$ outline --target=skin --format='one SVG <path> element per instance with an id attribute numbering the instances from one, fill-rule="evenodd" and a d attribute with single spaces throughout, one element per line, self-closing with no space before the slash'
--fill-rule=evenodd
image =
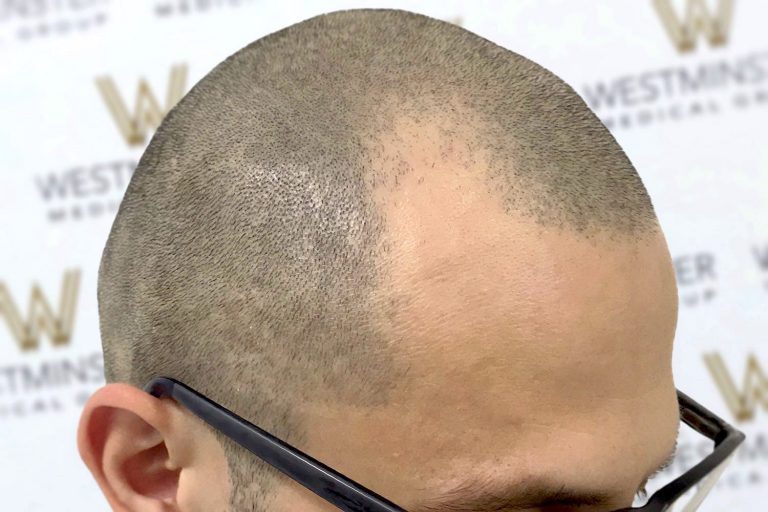
<path id="1" fill-rule="evenodd" d="M 439 505 L 442 496 L 464 496 L 484 485 L 509 501 L 493 510 L 611 510 L 630 505 L 639 486 L 668 456 L 674 445 L 679 419 L 670 363 L 677 316 L 677 290 L 668 248 L 661 230 L 625 237 L 600 233 L 582 234 L 540 226 L 530 219 L 506 215 L 499 200 L 489 193 L 482 175 L 465 172 L 467 159 L 456 150 L 429 140 L 400 152 L 413 171 L 398 178 L 397 186 L 376 191 L 376 200 L 386 217 L 392 258 L 389 284 L 381 288 L 379 300 L 400 304 L 389 330 L 399 361 L 409 367 L 406 377 L 396 385 L 386 406 L 358 407 L 328 403 L 306 405 L 307 442 L 301 449 L 412 512 L 432 510 L 480 510 L 467 504 Z M 172 401 L 160 400 L 126 384 L 107 384 L 85 406 L 78 436 L 79 451 L 115 511 L 226 511 L 230 491 L 224 454 L 210 430 Z M 580 507 L 563 505 L 526 505 L 522 490 L 540 483 L 600 491 L 600 501 Z M 337 510 L 295 483 L 283 477 L 267 510 L 320 512 Z"/>

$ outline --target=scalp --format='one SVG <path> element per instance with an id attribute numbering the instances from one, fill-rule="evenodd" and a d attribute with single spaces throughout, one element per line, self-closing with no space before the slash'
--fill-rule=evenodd
<path id="1" fill-rule="evenodd" d="M 379 291 L 392 283 L 392 209 L 403 187 L 453 190 L 443 205 L 483 197 L 511 217 L 527 219 L 541 228 L 566 230 L 587 238 L 598 232 L 631 239 L 658 228 L 651 202 L 634 168 L 606 129 L 571 88 L 543 67 L 454 25 L 403 11 L 357 10 L 318 16 L 260 39 L 227 58 L 198 83 L 167 116 L 143 156 L 129 186 L 106 245 L 99 275 L 99 308 L 107 378 L 139 385 L 161 373 L 184 381 L 287 440 L 302 440 L 300 402 L 341 401 L 366 407 L 386 402 L 389 391 L 403 374 L 387 325 L 401 302 Z M 463 179 L 474 187 L 461 189 Z"/>

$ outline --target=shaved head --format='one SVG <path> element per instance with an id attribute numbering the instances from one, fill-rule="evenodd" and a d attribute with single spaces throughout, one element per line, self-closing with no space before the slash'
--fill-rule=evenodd
<path id="1" fill-rule="evenodd" d="M 668 252 L 650 200 L 639 176 L 615 140 L 570 87 L 544 68 L 455 25 L 399 10 L 358 10 L 318 16 L 265 37 L 236 52 L 203 78 L 166 117 L 139 163 L 111 231 L 99 272 L 99 304 L 107 380 L 142 386 L 150 378 L 165 374 L 189 384 L 243 417 L 404 504 L 438 511 L 436 494 L 451 494 L 468 466 L 482 471 L 493 460 L 517 469 L 517 481 L 539 481 L 548 477 L 525 446 L 546 457 L 575 442 L 586 448 L 565 461 L 583 466 L 590 453 L 603 455 L 604 466 L 591 473 L 592 481 L 620 503 L 668 452 L 677 424 L 670 364 L 676 313 L 676 292 Z M 300 490 L 278 485 L 280 478 L 253 456 L 221 437 L 229 466 L 232 510 L 282 510 L 280 503 L 305 503 Z M 596 420 L 621 433 L 640 421 L 647 432 L 627 439 L 621 450 L 601 447 L 589 432 Z M 364 451 L 374 438 L 384 447 L 370 460 L 343 456 L 345 449 Z M 609 472 L 629 453 L 637 455 L 638 465 Z M 501 482 L 498 468 L 476 477 Z M 408 490 L 405 482 L 426 482 L 420 491 Z M 500 453 L 501 441 L 517 454 Z"/>

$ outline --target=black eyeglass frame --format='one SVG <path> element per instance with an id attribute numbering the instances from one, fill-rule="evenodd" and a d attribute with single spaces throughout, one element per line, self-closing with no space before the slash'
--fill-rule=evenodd
<path id="1" fill-rule="evenodd" d="M 169 377 L 157 377 L 146 384 L 145 391 L 158 398 L 171 398 L 187 408 L 199 418 L 290 478 L 343 511 L 348 512 L 407 512 L 406 510 L 244 419 L 183 383 Z M 714 441 L 714 451 L 685 473 L 656 491 L 644 505 L 640 507 L 622 509 L 614 512 L 665 512 L 682 496 L 715 470 L 730 456 L 745 439 L 745 435 L 682 392 L 677 390 L 681 420 L 696 431 Z"/>

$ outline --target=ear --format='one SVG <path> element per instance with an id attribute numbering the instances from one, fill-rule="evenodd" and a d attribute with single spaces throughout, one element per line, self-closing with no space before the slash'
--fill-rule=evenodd
<path id="1" fill-rule="evenodd" d="M 168 512 L 180 510 L 177 499 L 179 487 L 180 465 L 169 455 L 168 440 L 173 434 L 173 424 L 172 401 L 159 399 L 131 385 L 115 383 L 104 386 L 91 396 L 82 413 L 78 431 L 78 447 L 81 457 L 93 475 L 113 510 L 129 512 L 139 511 L 154 512 Z"/>
<path id="2" fill-rule="evenodd" d="M 81 457 L 90 470 L 113 510 L 120 512 L 188 512 L 193 510 L 228 511 L 231 488 L 227 458 L 212 429 L 185 408 L 170 399 L 159 399 L 142 390 L 127 384 L 113 383 L 103 387 L 93 394 L 83 409 L 78 431 L 78 447 Z"/>

